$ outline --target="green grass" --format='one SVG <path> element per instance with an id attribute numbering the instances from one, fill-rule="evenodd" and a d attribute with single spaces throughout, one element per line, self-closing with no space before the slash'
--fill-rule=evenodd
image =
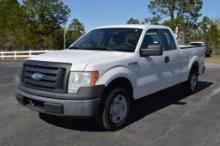
<path id="1" fill-rule="evenodd" d="M 214 55 L 210 57 L 206 57 L 205 62 L 208 63 L 216 64 L 220 64 L 220 55 Z"/>

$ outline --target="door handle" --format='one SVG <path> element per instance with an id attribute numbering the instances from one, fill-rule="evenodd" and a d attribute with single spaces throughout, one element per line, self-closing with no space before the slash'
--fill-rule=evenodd
<path id="1" fill-rule="evenodd" d="M 164 61 L 166 62 L 164 63 L 169 63 L 170 61 L 170 57 L 168 56 L 166 56 Z"/>

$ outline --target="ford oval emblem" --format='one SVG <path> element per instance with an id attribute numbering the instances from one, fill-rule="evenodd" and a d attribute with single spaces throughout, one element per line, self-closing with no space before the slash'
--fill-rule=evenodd
<path id="1" fill-rule="evenodd" d="M 38 81 L 40 81 L 43 77 L 44 75 L 40 73 L 35 73 L 32 75 L 32 79 Z"/>

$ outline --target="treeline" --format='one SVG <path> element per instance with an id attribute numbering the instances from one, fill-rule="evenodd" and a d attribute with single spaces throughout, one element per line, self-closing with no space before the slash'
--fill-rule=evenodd
<path id="1" fill-rule="evenodd" d="M 60 0 L 24 0 L 21 2 L 17 0 L 0 0 L 0 50 L 36 50 L 45 49 L 64 49 L 64 36 L 66 36 L 66 46 L 68 46 L 85 32 L 84 26 L 78 19 L 74 18 L 69 26 L 65 25 L 69 17 L 70 9 Z M 129 19 L 127 23 L 130 24 L 160 24 L 170 26 L 175 32 L 177 27 L 179 33 L 184 33 L 185 39 L 186 42 L 195 41 L 206 41 L 211 49 L 220 48 L 220 19 L 212 20 L 206 16 L 201 19 L 201 11 L 203 4 L 203 0 L 149 0 L 148 9 L 151 15 L 142 21 L 134 18 Z"/>
<path id="2" fill-rule="evenodd" d="M 174 30 L 172 31 L 177 31 L 177 27 L 178 28 L 178 32 L 184 34 L 185 38 L 185 42 L 187 43 L 191 41 L 203 41 L 207 42 L 209 47 L 215 49 L 219 48 L 220 50 L 220 18 L 215 20 L 211 20 L 209 17 L 205 16 L 202 19 L 201 16 L 202 16 L 201 11 L 203 5 L 203 1 L 201 0 L 150 0 L 149 4 L 148 5 L 148 9 L 151 15 L 149 17 L 142 21 L 135 18 L 131 18 L 126 22 L 129 24 L 159 24 L 166 25 L 172 28 Z"/>
<path id="3" fill-rule="evenodd" d="M 69 16 L 70 10 L 67 5 L 65 5 L 62 1 L 58 0 L 23 0 L 22 4 L 16 0 L 0 0 L 0 50 L 26 50 L 57 49 L 63 49 L 64 31 L 67 32 L 67 46 L 76 39 L 84 33 L 84 26 L 77 19 L 73 19 L 70 25 L 67 30 L 63 30 Z"/>

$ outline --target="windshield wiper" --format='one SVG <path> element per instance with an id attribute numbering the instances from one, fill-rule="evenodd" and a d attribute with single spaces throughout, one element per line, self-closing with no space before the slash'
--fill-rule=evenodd
<path id="1" fill-rule="evenodd" d="M 76 46 L 72 46 L 67 49 L 74 49 L 87 50 L 101 50 L 114 51 L 113 49 L 104 47 L 90 48 L 80 48 Z"/>
<path id="2" fill-rule="evenodd" d="M 98 48 L 93 48 L 96 50 L 103 50 L 114 51 L 116 51 L 110 48 L 104 47 L 100 47 Z"/>
<path id="3" fill-rule="evenodd" d="M 79 47 L 73 46 L 72 46 L 67 49 L 79 49 Z"/>

